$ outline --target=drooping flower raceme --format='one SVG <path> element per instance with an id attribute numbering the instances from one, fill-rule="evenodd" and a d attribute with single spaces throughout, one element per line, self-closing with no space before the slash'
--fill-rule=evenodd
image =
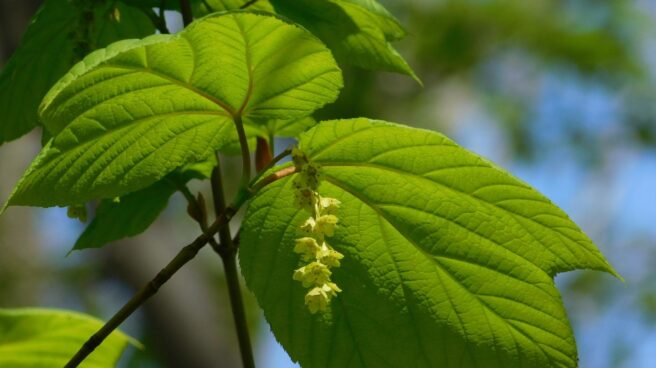
<path id="1" fill-rule="evenodd" d="M 293 279 L 302 282 L 302 286 L 310 289 L 305 296 L 305 303 L 312 314 L 327 310 L 331 300 L 342 290 L 331 281 L 332 269 L 340 266 L 340 261 L 344 256 L 333 248 L 326 242 L 326 238 L 333 236 L 338 222 L 337 211 L 341 203 L 337 199 L 320 196 L 317 190 L 320 180 L 320 167 L 316 164 L 310 162 L 305 154 L 295 147 L 292 151 L 292 157 L 297 173 L 293 181 L 296 205 L 310 213 L 310 217 L 299 227 L 304 236 L 295 240 L 294 252 L 300 254 L 302 262 L 309 262 L 294 271 Z"/>

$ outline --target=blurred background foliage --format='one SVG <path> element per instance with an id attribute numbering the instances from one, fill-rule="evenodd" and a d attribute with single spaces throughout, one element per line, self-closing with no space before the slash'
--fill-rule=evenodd
<path id="1" fill-rule="evenodd" d="M 534 186 L 567 211 L 593 239 L 626 280 L 623 284 L 607 275 L 586 270 L 558 276 L 556 280 L 562 292 L 579 345 L 581 367 L 653 367 L 656 363 L 656 230 L 656 84 L 656 3 L 648 0 L 535 0 L 522 2 L 507 0 L 380 0 L 407 28 L 410 36 L 396 44 L 423 81 L 424 87 L 404 76 L 344 68 L 346 86 L 338 102 L 320 111 L 319 118 L 368 116 L 441 131 L 468 148 L 490 158 Z M 184 199 L 177 194 L 156 224 L 145 234 L 101 249 L 66 254 L 84 226 L 66 218 L 65 209 L 12 208 L 0 221 L 0 307 L 33 305 L 75 308 L 107 319 L 128 297 L 132 291 L 153 276 L 197 231 L 194 223 L 186 217 Z M 237 350 L 218 258 L 206 250 L 139 313 L 129 320 L 124 330 L 143 341 L 148 349 L 130 352 L 122 364 L 127 367 L 236 367 Z M 38 131 L 0 147 L 0 200 L 4 202 L 18 177 L 40 148 Z M 0 66 L 12 54 L 39 0 L 0 0 Z M 292 364 L 274 341 L 251 296 L 247 295 L 260 367 L 286 367 Z M 228 157 L 223 164 L 228 177 L 238 174 L 238 164 Z M 203 183 L 195 183 L 193 189 L 211 196 Z M 179 25 L 179 15 L 172 12 L 168 16 Z M 283 150 L 289 141 L 279 141 L 275 146 Z"/>

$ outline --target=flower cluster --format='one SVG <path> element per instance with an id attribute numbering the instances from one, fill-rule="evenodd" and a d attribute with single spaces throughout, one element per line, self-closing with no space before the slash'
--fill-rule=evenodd
<path id="1" fill-rule="evenodd" d="M 301 255 L 301 260 L 308 263 L 294 271 L 293 279 L 302 282 L 303 287 L 310 288 L 305 297 L 305 302 L 311 313 L 315 313 L 326 310 L 332 298 L 342 291 L 330 278 L 332 274 L 331 268 L 339 267 L 343 255 L 334 249 L 326 242 L 326 238 L 333 236 L 338 220 L 336 216 L 340 203 L 337 199 L 322 197 L 317 192 L 320 176 L 319 166 L 309 161 L 306 155 L 295 147 L 292 151 L 292 158 L 298 174 L 294 179 L 293 183 L 295 190 L 296 204 L 312 214 L 300 227 L 305 236 L 296 239 L 294 252 Z"/>

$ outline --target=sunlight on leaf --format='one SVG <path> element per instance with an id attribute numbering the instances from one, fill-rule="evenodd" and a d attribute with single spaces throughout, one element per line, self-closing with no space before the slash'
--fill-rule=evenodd
<path id="1" fill-rule="evenodd" d="M 310 315 L 303 304 L 304 289 L 289 276 L 300 263 L 293 250 L 298 228 L 307 215 L 294 206 L 293 176 L 284 178 L 257 194 L 246 214 L 241 235 L 240 261 L 247 284 L 256 296 L 277 338 L 294 359 L 304 366 L 349 367 L 403 366 L 422 367 L 576 367 L 577 357 L 575 341 L 560 297 L 553 280 L 555 273 L 586 268 L 615 273 L 587 236 L 558 208 L 538 192 L 490 162 L 462 148 L 438 133 L 364 119 L 323 122 L 300 137 L 300 148 L 315 163 L 321 165 L 322 183 L 317 192 L 341 200 L 340 223 L 330 245 L 345 256 L 332 276 L 343 291 L 331 306 L 331 312 L 320 317 Z"/>
<path id="2" fill-rule="evenodd" d="M 246 121 L 291 120 L 310 115 L 316 109 L 335 100 L 342 85 L 341 73 L 329 51 L 320 41 L 303 29 L 271 16 L 241 12 L 212 15 L 196 21 L 178 35 L 155 35 L 142 40 L 125 40 L 92 53 L 60 80 L 44 99 L 40 113 L 45 126 L 55 136 L 24 175 L 9 201 L 9 205 L 30 205 L 45 206 L 77 204 L 96 198 L 111 198 L 146 187 L 181 165 L 202 160 L 237 139 L 232 117 L 239 116 Z"/>
<path id="3" fill-rule="evenodd" d="M 373 0 L 337 0 L 327 1 L 305 0 L 270 0 L 277 12 L 306 27 L 328 45 L 341 63 L 350 64 L 367 69 L 389 71 L 408 75 L 420 82 L 417 76 L 404 59 L 392 46 L 390 42 L 401 38 L 406 34 L 398 22 L 379 4 Z"/>
<path id="4" fill-rule="evenodd" d="M 0 367 L 23 368 L 42 368 L 63 367 L 93 333 L 103 325 L 101 321 L 79 313 L 58 310 L 36 309 L 0 309 Z M 128 343 L 139 344 L 119 331 L 115 331 L 79 366 L 85 368 L 106 368 L 115 367 Z"/>

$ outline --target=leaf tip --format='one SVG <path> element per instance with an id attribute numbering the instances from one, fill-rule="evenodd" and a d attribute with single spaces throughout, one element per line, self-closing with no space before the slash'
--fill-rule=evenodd
<path id="1" fill-rule="evenodd" d="M 611 264 L 604 256 L 604 255 L 600 253 L 598 258 L 600 258 L 601 264 L 601 266 L 594 268 L 597 270 L 605 272 L 611 275 L 619 280 L 624 283 L 625 279 L 619 274 Z"/>
<path id="2" fill-rule="evenodd" d="M 422 88 L 424 87 L 424 83 L 423 82 L 417 75 L 414 71 L 415 70 L 410 69 L 410 73 L 409 76 Z"/>
<path id="3" fill-rule="evenodd" d="M 12 197 L 11 195 L 4 203 L 0 209 L 0 216 L 2 216 L 10 205 L 12 204 L 10 202 Z"/>
<path id="4" fill-rule="evenodd" d="M 590 267 L 585 267 L 585 268 L 597 271 L 601 271 L 609 274 L 617 279 L 623 283 L 625 283 L 625 280 L 606 259 L 605 259 L 602 254 L 601 259 L 601 265 L 598 265 Z"/>
<path id="5" fill-rule="evenodd" d="M 623 283 L 627 282 L 626 281 L 609 263 L 607 266 L 607 268 L 605 271 L 613 276 Z"/>
<path id="6" fill-rule="evenodd" d="M 83 249 L 78 246 L 79 240 L 79 238 L 77 243 L 65 254 L 65 258 L 69 257 L 72 254 L 76 251 L 81 249 Z"/>

